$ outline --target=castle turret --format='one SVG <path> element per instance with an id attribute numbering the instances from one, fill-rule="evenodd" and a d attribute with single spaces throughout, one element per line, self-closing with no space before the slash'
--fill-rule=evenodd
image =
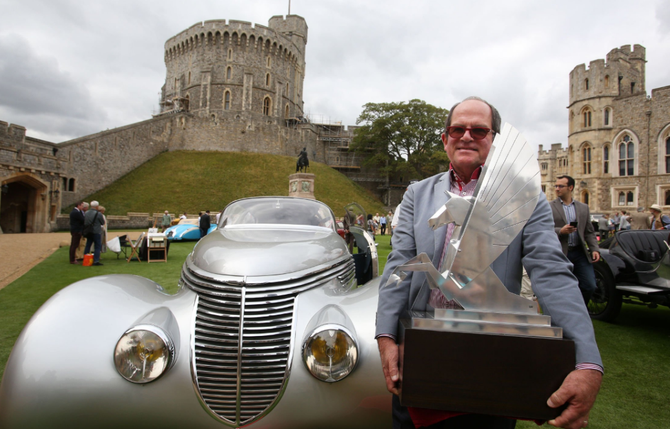
<path id="1" fill-rule="evenodd" d="M 187 111 L 203 116 L 223 117 L 240 111 L 283 119 L 303 116 L 303 102 L 302 98 L 305 64 L 305 48 L 307 41 L 307 26 L 304 19 L 296 15 L 290 15 L 285 18 L 281 16 L 271 17 L 268 26 L 233 20 L 215 20 L 198 23 L 169 39 L 165 44 L 166 82 L 162 89 L 161 102 L 161 112 L 178 111 Z"/>

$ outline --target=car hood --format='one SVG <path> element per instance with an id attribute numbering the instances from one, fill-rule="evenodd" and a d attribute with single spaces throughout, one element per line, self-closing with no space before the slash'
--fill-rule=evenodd
<path id="1" fill-rule="evenodd" d="M 248 227 L 244 226 L 225 227 L 211 233 L 199 241 L 195 247 L 191 256 L 193 264 L 202 270 L 217 275 L 244 276 L 268 276 L 279 275 L 318 268 L 340 259 L 348 254 L 345 243 L 337 233 L 327 228 L 303 226 L 263 226 L 253 225 Z"/>

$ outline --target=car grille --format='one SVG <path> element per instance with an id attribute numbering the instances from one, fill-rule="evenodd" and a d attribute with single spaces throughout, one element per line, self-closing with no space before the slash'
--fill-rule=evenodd
<path id="1" fill-rule="evenodd" d="M 219 282 L 198 276 L 185 265 L 181 275 L 183 283 L 199 295 L 195 324 L 195 341 L 193 363 L 195 380 L 201 398 L 208 408 L 224 422 L 236 427 L 250 423 L 266 414 L 278 401 L 288 378 L 291 360 L 291 337 L 295 296 L 302 292 L 323 284 L 336 277 L 341 285 L 347 285 L 354 278 L 355 272 L 353 260 L 348 258 L 336 266 L 289 281 L 253 284 L 247 279 L 247 283 Z"/>

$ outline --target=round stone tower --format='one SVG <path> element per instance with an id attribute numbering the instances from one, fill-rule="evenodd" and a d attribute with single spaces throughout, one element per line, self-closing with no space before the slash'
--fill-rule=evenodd
<path id="1" fill-rule="evenodd" d="M 269 116 L 278 119 L 299 118 L 303 116 L 303 85 L 305 69 L 305 51 L 308 29 L 304 19 L 296 15 L 271 17 L 268 26 L 233 20 L 214 20 L 198 23 L 169 39 L 165 44 L 166 81 L 162 89 L 161 104 L 161 113 L 187 111 L 200 116 L 238 114 L 243 111 L 248 114 Z"/>

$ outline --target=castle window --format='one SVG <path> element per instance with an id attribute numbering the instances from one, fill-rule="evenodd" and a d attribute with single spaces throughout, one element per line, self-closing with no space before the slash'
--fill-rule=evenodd
<path id="1" fill-rule="evenodd" d="M 587 79 L 589 78 L 585 79 L 585 89 L 588 90 L 589 88 L 589 79 Z"/>
<path id="2" fill-rule="evenodd" d="M 61 188 L 64 190 L 67 190 L 68 180 L 66 177 L 62 177 L 62 184 Z"/>
<path id="3" fill-rule="evenodd" d="M 188 85 L 192 84 L 191 83 L 191 71 L 189 71 L 188 74 Z"/>
<path id="4" fill-rule="evenodd" d="M 670 205 L 670 190 L 666 190 L 665 195 L 665 204 L 663 205 Z"/>
<path id="5" fill-rule="evenodd" d="M 635 82 L 631 82 L 631 94 L 633 94 L 635 90 Z"/>
<path id="6" fill-rule="evenodd" d="M 232 76 L 232 67 L 228 66 L 226 70 L 226 78 L 227 80 L 231 80 Z"/>
<path id="7" fill-rule="evenodd" d="M 284 116 L 285 118 L 289 118 L 289 106 L 287 103 L 285 106 L 285 112 Z"/>
<path id="8" fill-rule="evenodd" d="M 270 116 L 271 110 L 271 101 L 270 97 L 265 97 L 263 101 L 263 114 L 267 116 Z"/>
<path id="9" fill-rule="evenodd" d="M 267 58 L 266 65 L 268 68 L 271 67 L 271 58 L 269 55 Z"/>
<path id="10" fill-rule="evenodd" d="M 542 191 L 544 193 L 546 193 L 546 185 L 541 185 Z"/>
<path id="11" fill-rule="evenodd" d="M 286 86 L 286 94 L 288 98 L 289 92 L 289 84 L 287 81 Z"/>
<path id="12" fill-rule="evenodd" d="M 630 176 L 634 175 L 634 168 L 635 146 L 631 139 L 629 135 L 625 135 L 622 139 L 619 144 L 619 176 Z"/>
<path id="13" fill-rule="evenodd" d="M 227 57 L 228 60 L 232 60 L 232 49 L 229 48 L 228 50 Z"/>
<path id="14" fill-rule="evenodd" d="M 75 190 L 75 180 L 74 178 L 70 178 L 68 182 L 68 184 L 67 191 L 72 192 L 76 191 Z"/>
<path id="15" fill-rule="evenodd" d="M 589 193 L 588 191 L 584 191 L 582 194 L 582 202 L 587 205 L 589 204 Z"/>
<path id="16" fill-rule="evenodd" d="M 591 174 L 591 147 L 587 145 L 582 150 L 583 170 L 583 174 Z"/>
<path id="17" fill-rule="evenodd" d="M 622 206 L 636 206 L 635 194 L 636 190 L 629 188 L 625 188 L 623 189 L 613 189 L 613 193 L 617 196 L 617 200 L 613 201 L 613 205 Z"/>
<path id="18" fill-rule="evenodd" d="M 270 73 L 266 73 L 266 86 L 270 87 Z"/>
<path id="19" fill-rule="evenodd" d="M 605 126 L 609 126 L 610 124 L 610 108 L 606 108 L 604 111 L 604 124 Z"/>
<path id="20" fill-rule="evenodd" d="M 547 170 L 548 166 L 548 163 L 544 162 L 542 163 L 541 164 L 541 169 L 543 170 Z"/>
<path id="21" fill-rule="evenodd" d="M 609 145 L 605 145 L 603 148 L 603 173 L 608 175 L 609 171 L 609 155 L 610 149 Z"/>
<path id="22" fill-rule="evenodd" d="M 670 173 L 670 138 L 669 136 L 666 140 L 665 151 L 665 171 L 666 173 Z"/>
<path id="23" fill-rule="evenodd" d="M 591 127 L 592 123 L 592 111 L 588 108 L 586 108 L 583 112 L 583 126 L 586 127 Z"/>
<path id="24" fill-rule="evenodd" d="M 231 95 L 230 91 L 226 90 L 224 94 L 224 110 L 230 110 L 231 104 Z"/>
<path id="25" fill-rule="evenodd" d="M 609 75 L 606 75 L 604 80 L 604 84 L 606 88 L 609 86 Z"/>

